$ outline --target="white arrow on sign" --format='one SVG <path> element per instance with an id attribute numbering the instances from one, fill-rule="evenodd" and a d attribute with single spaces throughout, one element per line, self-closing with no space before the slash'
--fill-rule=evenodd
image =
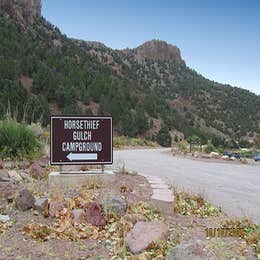
<path id="1" fill-rule="evenodd" d="M 89 160 L 97 160 L 97 153 L 70 153 L 66 156 L 70 161 L 74 161 Z"/>

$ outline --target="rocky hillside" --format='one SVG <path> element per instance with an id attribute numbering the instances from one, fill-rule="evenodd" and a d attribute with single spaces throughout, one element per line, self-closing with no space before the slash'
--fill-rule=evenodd
<path id="1" fill-rule="evenodd" d="M 260 132 L 260 97 L 246 90 L 221 84 L 208 80 L 187 66 L 181 56 L 180 50 L 175 46 L 159 40 L 152 40 L 134 49 L 114 50 L 99 42 L 88 42 L 68 38 L 64 35 L 54 26 L 41 17 L 41 0 L 10 1 L 0 0 L 0 86 L 1 90 L 0 99 L 1 103 L 0 110 L 1 118 L 9 111 L 21 120 L 34 121 L 39 120 L 44 124 L 49 124 L 49 113 L 62 114 L 99 114 L 110 115 L 114 117 L 115 128 L 117 133 L 131 136 L 142 135 L 153 139 L 162 127 L 180 136 L 199 135 L 205 143 L 209 138 L 221 143 L 226 139 L 252 138 L 255 134 Z"/>
<path id="2" fill-rule="evenodd" d="M 21 23 L 25 22 L 24 21 L 24 20 L 30 23 L 33 23 L 35 18 L 40 17 L 41 17 L 41 6 L 42 8 L 41 0 L 0 0 L 0 8 L 4 10 L 14 18 L 15 18 Z"/>

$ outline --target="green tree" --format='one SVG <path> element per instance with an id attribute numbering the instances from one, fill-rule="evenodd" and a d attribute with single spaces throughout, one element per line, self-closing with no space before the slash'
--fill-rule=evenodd
<path id="1" fill-rule="evenodd" d="M 136 132 L 136 130 L 134 126 L 134 121 L 133 116 L 131 112 L 125 112 L 125 113 L 121 115 L 120 124 L 120 133 L 123 135 L 131 137 L 135 136 Z"/>
<path id="2" fill-rule="evenodd" d="M 170 147 L 172 143 L 171 135 L 170 135 L 168 127 L 164 125 L 160 130 L 156 138 L 157 142 L 162 146 L 166 147 Z"/>
<path id="3" fill-rule="evenodd" d="M 148 119 L 144 112 L 144 109 L 140 106 L 138 106 L 136 112 L 134 119 L 134 124 L 136 129 L 136 133 L 139 134 L 144 134 L 149 128 L 149 124 Z"/>

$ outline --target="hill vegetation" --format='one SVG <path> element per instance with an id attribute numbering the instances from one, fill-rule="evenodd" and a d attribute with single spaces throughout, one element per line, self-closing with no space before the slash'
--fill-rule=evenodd
<path id="1" fill-rule="evenodd" d="M 39 121 L 44 125 L 49 124 L 50 113 L 57 114 L 112 115 L 117 133 L 131 137 L 142 136 L 155 140 L 160 140 L 162 136 L 167 136 L 167 144 L 169 138 L 167 131 L 177 130 L 183 133 L 185 137 L 193 135 L 199 136 L 204 144 L 210 139 L 222 144 L 227 139 L 250 139 L 260 132 L 260 97 L 246 90 L 221 84 L 208 80 L 187 66 L 181 57 L 179 49 L 162 41 L 154 40 L 146 43 L 134 49 L 118 50 L 113 50 L 100 43 L 82 41 L 69 38 L 38 14 L 39 10 L 31 15 L 27 6 L 22 6 L 16 1 L 1 1 L 0 22 L 0 119 L 4 118 L 8 110 L 20 121 L 24 120 L 29 123 Z"/>

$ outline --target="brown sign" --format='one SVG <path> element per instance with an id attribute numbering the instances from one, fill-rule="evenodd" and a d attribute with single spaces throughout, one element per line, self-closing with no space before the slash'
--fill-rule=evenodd
<path id="1" fill-rule="evenodd" d="M 51 164 L 112 164 L 113 160 L 113 144 L 112 117 L 80 117 L 58 116 L 51 116 Z"/>

